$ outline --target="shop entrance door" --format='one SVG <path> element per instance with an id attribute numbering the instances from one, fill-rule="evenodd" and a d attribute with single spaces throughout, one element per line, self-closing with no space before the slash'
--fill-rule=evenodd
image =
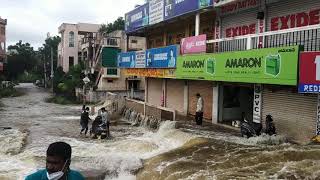
<path id="1" fill-rule="evenodd" d="M 219 123 L 225 124 L 228 125 L 233 125 L 232 121 L 238 121 L 242 120 L 243 115 L 244 116 L 246 120 L 251 121 L 253 120 L 253 107 L 254 91 L 252 87 L 227 85 L 225 85 L 220 87 L 219 94 L 220 94 L 219 99 Z"/>

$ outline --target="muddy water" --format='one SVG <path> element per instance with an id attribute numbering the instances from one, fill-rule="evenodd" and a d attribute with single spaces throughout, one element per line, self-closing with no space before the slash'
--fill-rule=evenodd
<path id="1" fill-rule="evenodd" d="M 51 143 L 55 141 L 65 141 L 71 144 L 73 149 L 72 168 L 80 171 L 93 179 L 133 179 L 218 179 L 320 179 L 320 149 L 316 146 L 301 146 L 288 144 L 283 137 L 273 137 L 265 136 L 247 140 L 222 131 L 206 129 L 198 129 L 191 126 L 186 126 L 176 129 L 175 122 L 165 122 L 161 124 L 159 130 L 154 131 L 141 127 L 134 127 L 120 121 L 115 126 L 111 126 L 112 140 L 93 140 L 79 136 L 79 116 L 81 106 L 60 106 L 43 102 L 49 94 L 29 84 L 23 84 L 18 87 L 27 93 L 25 96 L 0 100 L 6 105 L 0 111 L 0 126 L 9 126 L 14 128 L 10 130 L 0 130 L 0 180 L 20 179 L 39 168 L 43 168 L 46 148 Z"/>

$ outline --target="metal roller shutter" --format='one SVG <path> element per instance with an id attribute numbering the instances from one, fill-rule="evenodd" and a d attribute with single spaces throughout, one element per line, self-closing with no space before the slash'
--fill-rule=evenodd
<path id="1" fill-rule="evenodd" d="M 148 78 L 148 103 L 156 106 L 160 106 L 161 105 L 162 87 L 162 79 L 152 78 Z"/>
<path id="2" fill-rule="evenodd" d="M 178 80 L 168 79 L 167 82 L 167 93 L 166 104 L 168 108 L 172 108 L 182 113 L 183 113 L 184 109 L 184 81 L 182 80 Z"/>
<path id="3" fill-rule="evenodd" d="M 235 27 L 247 25 L 254 24 L 255 22 L 256 26 L 256 33 L 258 29 L 257 24 L 257 18 L 256 20 L 257 12 L 257 8 L 250 8 L 252 9 L 245 10 L 238 13 L 227 15 L 221 18 L 222 37 L 226 37 L 226 29 L 230 28 L 231 27 Z"/>
<path id="4" fill-rule="evenodd" d="M 284 90 L 272 92 L 271 90 L 265 89 L 262 96 L 262 109 L 263 127 L 265 124 L 265 119 L 266 115 L 270 114 L 273 116 L 277 131 L 278 134 L 284 135 L 290 139 L 300 142 L 307 142 L 315 135 L 316 125 L 317 95 L 304 95 L 290 92 Z"/>
<path id="5" fill-rule="evenodd" d="M 301 13 L 303 12 L 308 13 L 313 10 L 320 10 L 320 4 L 319 0 L 303 0 L 305 1 L 297 0 L 284 0 L 279 2 L 268 5 L 267 24 L 267 31 L 271 31 L 271 20 L 276 17 L 280 17 L 289 15 L 293 15 L 297 13 Z M 312 51 L 319 50 L 320 46 L 319 40 L 316 38 L 320 36 L 320 29 L 313 29 L 315 30 L 310 30 L 299 32 L 292 33 L 288 34 L 273 36 L 269 36 L 266 41 L 269 42 L 267 46 L 271 46 L 271 44 L 285 45 L 295 45 L 294 41 L 299 43 L 298 44 L 304 45 L 305 51 Z M 280 28 L 282 23 L 280 19 L 278 19 L 278 24 L 279 24 L 278 28 Z M 288 26 L 291 27 L 291 21 L 289 18 Z M 291 44 L 287 43 L 292 42 Z"/>
<path id="6" fill-rule="evenodd" d="M 207 81 L 189 81 L 189 88 L 188 92 L 189 92 L 188 98 L 189 102 L 188 103 L 189 111 L 188 113 L 192 115 L 195 115 L 196 109 L 197 100 L 196 95 L 198 93 L 200 93 L 204 100 L 204 118 L 207 119 L 212 119 L 212 109 L 213 101 L 212 103 L 213 95 L 213 82 Z"/>

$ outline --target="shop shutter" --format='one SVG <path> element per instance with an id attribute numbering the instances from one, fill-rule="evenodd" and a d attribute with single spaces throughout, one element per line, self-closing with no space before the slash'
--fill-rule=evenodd
<path id="1" fill-rule="evenodd" d="M 305 142 L 310 140 L 315 134 L 316 129 L 316 125 L 317 95 L 305 95 L 283 90 L 272 91 L 267 89 L 263 90 L 262 103 L 262 119 L 263 125 L 265 128 L 265 119 L 266 115 L 271 114 L 273 118 L 276 125 L 277 133 L 285 135 L 290 139 L 300 142 Z"/>
<path id="2" fill-rule="evenodd" d="M 197 101 L 196 94 L 199 92 L 204 100 L 204 118 L 207 119 L 211 120 L 212 118 L 212 110 L 213 100 L 212 102 L 213 96 L 213 82 L 207 81 L 189 81 L 188 83 L 189 87 L 188 107 L 189 112 L 188 113 L 192 115 L 195 115 L 196 111 L 196 107 Z"/>
<path id="3" fill-rule="evenodd" d="M 257 8 L 252 8 L 243 11 L 237 12 L 239 13 L 234 13 L 226 15 L 221 18 L 222 37 L 226 37 L 226 29 L 233 27 L 235 28 L 235 27 L 253 24 L 255 23 L 256 25 L 256 33 L 258 30 L 257 22 L 256 16 L 257 18 L 257 12 L 258 12 Z"/>
<path id="4" fill-rule="evenodd" d="M 304 46 L 304 51 L 316 51 L 320 49 L 320 44 L 318 39 L 320 36 L 320 29 L 315 29 L 313 30 L 309 30 L 305 31 L 286 34 L 280 35 L 268 36 L 266 40 L 266 47 L 281 46 L 286 46 L 299 44 Z M 313 10 L 317 10 L 320 9 L 320 4 L 319 0 L 303 0 L 305 1 L 297 0 L 285 0 L 274 3 L 268 5 L 267 22 L 267 31 L 271 31 L 271 19 L 275 17 L 280 17 L 304 12 L 308 13 Z M 279 29 L 281 25 L 281 21 L 279 19 Z M 292 25 L 288 21 L 288 26 Z"/>
<path id="5" fill-rule="evenodd" d="M 152 78 L 148 78 L 148 103 L 155 106 L 159 106 L 161 105 L 162 89 L 162 79 Z"/>
<path id="6" fill-rule="evenodd" d="M 117 55 L 120 51 L 120 49 L 116 48 L 104 48 L 103 47 L 101 56 L 102 62 L 102 66 L 105 67 L 117 67 Z"/>
<path id="7" fill-rule="evenodd" d="M 168 79 L 167 82 L 167 93 L 166 104 L 168 108 L 172 108 L 182 113 L 183 113 L 184 109 L 184 80 L 180 80 Z"/>

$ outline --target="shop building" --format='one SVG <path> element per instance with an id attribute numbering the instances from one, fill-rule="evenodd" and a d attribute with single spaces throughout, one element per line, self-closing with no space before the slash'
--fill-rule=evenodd
<path id="1" fill-rule="evenodd" d="M 316 133 L 317 115 L 317 106 L 318 102 L 317 95 L 309 94 L 299 94 L 297 84 L 299 79 L 298 70 L 300 52 L 320 51 L 320 3 L 316 0 L 301 1 L 295 0 L 280 0 L 274 1 L 250 0 L 235 0 L 233 1 L 221 1 L 213 4 L 213 8 L 198 9 L 187 13 L 177 15 L 170 19 L 160 19 L 156 23 L 149 19 L 149 24 L 142 24 L 138 27 L 131 27 L 127 29 L 127 34 L 146 35 L 148 48 L 157 48 L 168 45 L 179 44 L 182 49 L 183 38 L 206 34 L 206 52 L 191 52 L 199 55 L 179 54 L 177 60 L 177 67 L 173 68 L 174 76 L 169 78 L 163 77 L 147 78 L 146 85 L 146 98 L 148 103 L 173 109 L 182 114 L 194 114 L 195 106 L 195 99 L 194 95 L 198 92 L 204 96 L 205 104 L 205 118 L 213 123 L 222 124 L 232 126 L 234 121 L 244 118 L 248 120 L 263 123 L 266 115 L 272 114 L 279 134 L 287 136 L 289 139 L 301 142 L 307 142 Z M 196 61 L 193 63 L 183 63 L 183 61 Z M 128 14 L 126 16 L 128 21 L 132 20 Z M 154 18 L 150 12 L 144 18 L 148 16 Z M 244 62 L 239 59 L 249 58 Z M 301 50 L 299 45 L 304 46 Z M 249 57 L 242 57 L 243 54 Z M 147 73 L 145 77 L 150 77 Z"/>

